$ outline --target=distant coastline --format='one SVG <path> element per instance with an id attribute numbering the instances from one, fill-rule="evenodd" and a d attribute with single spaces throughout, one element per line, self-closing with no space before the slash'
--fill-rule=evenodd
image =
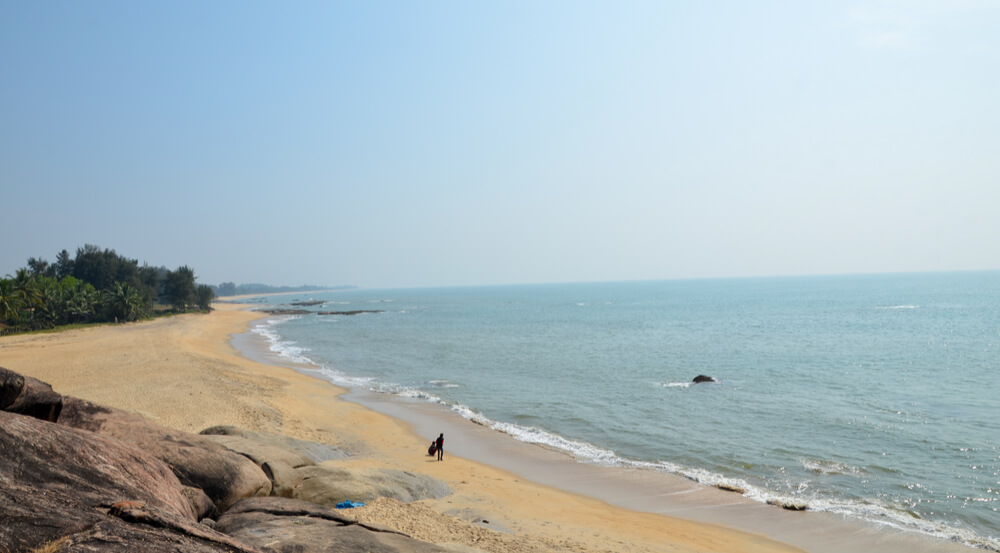
<path id="1" fill-rule="evenodd" d="M 227 298 L 271 294 L 286 294 L 308 292 L 347 290 L 358 288 L 352 285 L 344 285 L 330 286 L 307 284 L 296 286 L 275 286 L 257 283 L 236 284 L 232 282 L 225 282 L 218 285 L 210 285 L 218 298 Z"/>

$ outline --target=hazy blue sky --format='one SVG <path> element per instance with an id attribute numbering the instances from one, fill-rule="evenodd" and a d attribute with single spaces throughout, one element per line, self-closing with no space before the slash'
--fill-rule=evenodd
<path id="1" fill-rule="evenodd" d="M 193 266 L 201 283 L 340 284 L 387 287 L 944 270 L 1000 269 L 1000 1 L 815 1 L 490 2 L 0 1 L 0 275 L 12 273 L 34 255 L 54 260 L 57 251 L 95 244 L 158 266 Z"/>

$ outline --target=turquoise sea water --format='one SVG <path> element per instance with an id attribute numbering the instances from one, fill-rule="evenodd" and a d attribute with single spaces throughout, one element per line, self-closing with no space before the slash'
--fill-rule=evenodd
<path id="1" fill-rule="evenodd" d="M 1000 272 L 671 281 L 396 290 L 361 290 L 267 297 L 270 305 L 314 298 L 327 303 L 306 308 L 315 311 L 379 310 L 374 314 L 273 317 L 256 327 L 278 353 L 314 365 L 337 384 L 441 402 L 459 414 L 526 441 L 563 449 L 581 462 L 674 472 L 710 485 L 738 487 L 754 500 L 834 512 L 1000 551 Z M 690 385 L 697 374 L 716 376 L 718 383 Z"/>

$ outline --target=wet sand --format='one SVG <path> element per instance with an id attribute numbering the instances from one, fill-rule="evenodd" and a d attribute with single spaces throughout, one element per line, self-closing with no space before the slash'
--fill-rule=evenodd
<path id="1" fill-rule="evenodd" d="M 448 483 L 455 492 L 448 497 L 405 505 L 381 499 L 353 512 L 357 517 L 404 531 L 424 541 L 461 544 L 487 551 L 701 552 L 870 551 L 929 553 L 970 550 L 957 544 L 841 521 L 835 514 L 795 513 L 755 503 L 734 493 L 703 487 L 675 476 L 584 465 L 554 451 L 516 441 L 504 435 L 466 421 L 436 405 L 360 392 L 350 393 L 303 371 L 273 362 L 245 331 L 261 316 L 235 304 L 218 304 L 210 315 L 187 315 L 125 325 L 110 325 L 56 333 L 0 338 L 0 366 L 47 381 L 60 393 L 143 414 L 167 426 L 193 432 L 215 425 L 230 425 L 330 444 L 352 451 L 352 457 L 329 463 L 350 468 L 384 467 L 422 473 Z M 425 454 L 428 443 L 441 431 L 446 435 L 445 462 L 436 462 Z M 247 355 L 236 349 L 229 340 L 232 336 Z"/>

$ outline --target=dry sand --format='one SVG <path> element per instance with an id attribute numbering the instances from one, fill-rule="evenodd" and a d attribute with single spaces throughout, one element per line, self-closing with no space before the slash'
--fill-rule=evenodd
<path id="1" fill-rule="evenodd" d="M 345 390 L 291 369 L 252 361 L 241 355 L 230 343 L 231 336 L 245 331 L 261 315 L 232 304 L 216 304 L 217 310 L 209 315 L 186 315 L 123 325 L 109 325 L 55 333 L 0 338 L 0 366 L 49 382 L 57 392 L 141 414 L 170 427 L 195 433 L 212 425 L 231 425 L 340 446 L 354 453 L 350 458 L 332 463 L 350 467 L 384 467 L 422 473 L 449 483 L 455 493 L 442 499 L 405 504 L 380 499 L 352 512 L 358 518 L 382 523 L 429 542 L 462 544 L 486 551 L 661 552 L 781 552 L 801 550 L 761 536 L 714 525 L 625 509 L 594 499 L 533 483 L 503 470 L 450 455 L 441 463 L 414 452 L 426 451 L 427 440 L 416 435 L 409 424 L 339 398 Z M 489 523 L 473 524 L 470 520 L 485 520 Z"/>

